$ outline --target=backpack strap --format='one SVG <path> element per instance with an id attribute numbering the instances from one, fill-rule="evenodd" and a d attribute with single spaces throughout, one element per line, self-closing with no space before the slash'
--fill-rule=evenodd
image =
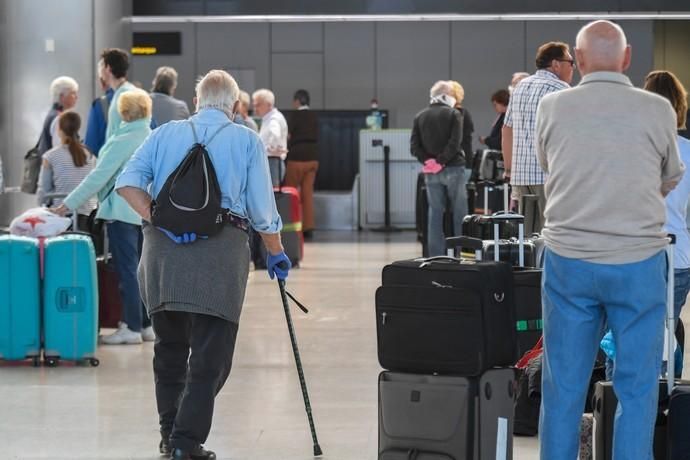
<path id="1" fill-rule="evenodd" d="M 194 124 L 190 118 L 189 123 L 191 126 L 193 134 L 194 139 L 194 143 L 196 144 L 200 143 L 198 142 L 198 138 Z"/>
<path id="2" fill-rule="evenodd" d="M 225 124 L 218 129 L 211 137 L 207 142 L 203 143 L 202 144 L 202 145 L 207 146 L 211 143 L 220 132 L 227 127 L 233 124 L 232 122 L 227 122 L 229 123 Z M 193 133 L 194 137 L 194 141 L 197 145 L 199 143 L 198 138 L 194 124 L 190 118 L 189 122 L 192 128 Z"/>
<path id="3" fill-rule="evenodd" d="M 232 122 L 227 122 L 229 123 L 225 124 L 218 129 L 211 137 L 206 143 L 207 147 L 209 145 L 222 130 L 233 124 Z"/>

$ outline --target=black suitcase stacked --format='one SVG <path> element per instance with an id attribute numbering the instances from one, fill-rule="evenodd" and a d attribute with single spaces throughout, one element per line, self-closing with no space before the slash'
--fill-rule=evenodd
<path id="1" fill-rule="evenodd" d="M 509 367 L 516 361 L 514 305 L 511 266 L 505 263 L 465 261 L 447 257 L 394 262 L 383 269 L 383 285 L 376 291 L 376 313 L 379 363 L 386 369 L 379 377 L 379 460 L 415 459 L 511 459 L 515 378 L 514 369 Z"/>

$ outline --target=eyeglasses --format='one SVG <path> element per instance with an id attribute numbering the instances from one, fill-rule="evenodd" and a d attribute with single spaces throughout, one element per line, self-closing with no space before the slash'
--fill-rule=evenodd
<path id="1" fill-rule="evenodd" d="M 574 69 L 576 67 L 575 60 L 573 59 L 556 59 L 557 61 L 561 62 L 565 62 L 569 63 Z"/>

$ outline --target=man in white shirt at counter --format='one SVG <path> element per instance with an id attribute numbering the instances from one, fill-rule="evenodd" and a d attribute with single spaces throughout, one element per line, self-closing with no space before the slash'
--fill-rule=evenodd
<path id="1" fill-rule="evenodd" d="M 275 103 L 275 97 L 273 92 L 267 89 L 259 89 L 252 94 L 252 103 L 256 114 L 262 118 L 259 134 L 269 158 L 269 164 L 273 186 L 279 186 L 285 173 L 285 167 L 284 162 L 288 152 L 287 148 L 288 128 L 286 120 L 282 113 L 274 107 Z"/>

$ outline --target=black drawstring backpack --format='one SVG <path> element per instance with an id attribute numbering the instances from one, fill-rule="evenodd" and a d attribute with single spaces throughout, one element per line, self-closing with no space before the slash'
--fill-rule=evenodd
<path id="1" fill-rule="evenodd" d="M 151 204 L 151 217 L 153 225 L 167 230 L 177 235 L 185 233 L 195 233 L 200 236 L 212 236 L 220 232 L 224 223 L 224 216 L 230 211 L 221 206 L 221 191 L 213 164 L 210 159 L 207 148 L 219 132 L 232 123 L 225 124 L 217 130 L 205 144 L 199 142 L 194 124 L 190 121 L 194 137 L 194 144 L 178 167 L 171 173 L 155 200 Z"/>

